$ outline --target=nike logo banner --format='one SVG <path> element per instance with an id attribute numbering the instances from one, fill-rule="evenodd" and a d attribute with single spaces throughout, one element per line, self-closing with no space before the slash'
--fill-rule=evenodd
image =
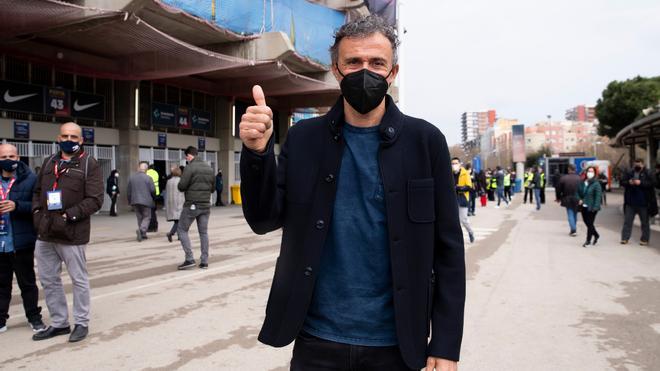
<path id="1" fill-rule="evenodd" d="M 43 113 L 44 92 L 44 88 L 40 86 L 9 81 L 4 81 L 0 80 L 0 109 L 4 110 L 35 113 Z"/>
<path id="2" fill-rule="evenodd" d="M 73 117 L 89 119 L 100 121 L 105 121 L 105 96 L 76 92 L 71 92 L 71 98 L 73 103 L 72 108 L 73 108 L 71 114 Z"/>

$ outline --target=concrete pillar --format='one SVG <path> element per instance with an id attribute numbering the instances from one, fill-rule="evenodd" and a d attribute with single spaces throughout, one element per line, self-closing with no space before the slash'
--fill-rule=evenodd
<path id="1" fill-rule="evenodd" d="M 128 211 L 130 207 L 127 201 L 126 192 L 129 176 L 136 171 L 139 160 L 138 130 L 136 126 L 135 117 L 135 102 L 136 96 L 135 91 L 139 86 L 139 81 L 114 81 L 114 104 L 115 126 L 119 133 L 119 145 L 116 152 L 117 159 L 116 163 L 120 173 L 119 185 L 120 193 L 118 200 L 118 209 L 124 211 Z"/>
<path id="2" fill-rule="evenodd" d="M 634 144 L 629 145 L 629 167 L 632 168 L 633 164 L 634 161 L 636 157 L 636 153 L 635 148 L 636 144 L 632 143 Z"/>
<path id="3" fill-rule="evenodd" d="M 235 174 L 234 158 L 235 154 L 234 145 L 234 137 L 232 134 L 234 124 L 233 117 L 233 110 L 234 100 L 216 97 L 215 136 L 219 139 L 218 166 L 223 171 L 223 202 L 227 204 L 231 203 L 231 191 L 230 186 L 234 184 Z"/>
<path id="4" fill-rule="evenodd" d="M 647 138 L 647 156 L 646 163 L 648 169 L 655 169 L 657 161 L 658 141 L 653 138 L 653 133 L 651 132 Z"/>

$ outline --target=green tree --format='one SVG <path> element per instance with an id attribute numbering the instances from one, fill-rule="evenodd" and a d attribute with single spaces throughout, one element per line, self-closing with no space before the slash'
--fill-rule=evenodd
<path id="1" fill-rule="evenodd" d="M 527 154 L 527 158 L 525 163 L 525 167 L 528 168 L 538 165 L 538 159 L 544 156 L 549 157 L 551 157 L 552 153 L 551 149 L 547 146 L 544 146 L 540 148 L 540 149 L 533 153 L 529 154 Z"/>
<path id="2" fill-rule="evenodd" d="M 636 120 L 640 115 L 642 110 L 649 107 L 657 104 L 660 100 L 660 76 L 648 78 L 638 76 L 634 78 L 624 81 L 612 81 L 602 93 L 602 97 L 598 99 L 596 107 L 596 115 L 599 121 L 598 134 L 612 138 L 623 128 Z"/>

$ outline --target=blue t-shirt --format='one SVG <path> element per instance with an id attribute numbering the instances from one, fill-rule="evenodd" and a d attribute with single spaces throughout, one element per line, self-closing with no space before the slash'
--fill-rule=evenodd
<path id="1" fill-rule="evenodd" d="M 11 218 L 9 213 L 5 213 L 0 215 L 0 223 L 5 223 L 4 233 L 0 231 L 0 252 L 5 253 L 10 253 L 14 251 L 13 235 L 12 228 Z M 11 179 L 0 178 L 0 186 L 6 195 Z"/>
<path id="2" fill-rule="evenodd" d="M 369 346 L 392 346 L 397 344 L 394 315 L 393 294 L 384 193 L 378 162 L 378 153 L 380 138 L 378 127 L 360 128 L 345 124 L 343 133 L 346 143 L 339 175 L 333 215 L 324 249 L 312 300 L 303 329 L 310 334 L 323 339 L 346 344 Z"/>

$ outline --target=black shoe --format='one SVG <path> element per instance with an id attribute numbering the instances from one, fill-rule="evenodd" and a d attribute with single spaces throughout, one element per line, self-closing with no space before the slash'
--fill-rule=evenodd
<path id="1" fill-rule="evenodd" d="M 173 242 L 172 236 L 173 235 L 168 232 L 166 236 L 167 236 L 168 242 L 171 242 L 169 243 Z"/>
<path id="2" fill-rule="evenodd" d="M 71 332 L 70 327 L 58 328 L 50 326 L 46 330 L 37 333 L 33 335 L 32 339 L 35 341 L 45 340 L 57 336 L 68 334 Z"/>
<path id="3" fill-rule="evenodd" d="M 37 333 L 45 331 L 47 328 L 47 327 L 40 318 L 35 320 L 31 321 L 28 322 L 33 331 L 33 332 Z"/>
<path id="4" fill-rule="evenodd" d="M 69 342 L 73 343 L 74 342 L 78 342 L 86 338 L 88 334 L 88 327 L 86 327 L 82 325 L 76 324 L 73 331 L 70 336 L 69 338 Z"/>
<path id="5" fill-rule="evenodd" d="M 469 233 L 469 237 L 470 243 L 474 243 L 475 239 L 475 238 L 473 233 Z"/>
<path id="6" fill-rule="evenodd" d="M 590 245 L 591 245 L 590 241 L 585 241 L 585 243 L 581 246 L 584 247 L 585 247 L 585 248 Z"/>
<path id="7" fill-rule="evenodd" d="M 195 266 L 195 262 L 194 260 L 190 261 L 186 261 L 188 260 L 185 261 L 176 268 L 179 270 L 184 270 Z"/>
<path id="8" fill-rule="evenodd" d="M 137 240 L 139 242 L 141 242 L 143 238 L 143 236 L 140 230 L 136 230 Z"/>
<path id="9" fill-rule="evenodd" d="M 596 245 L 598 241 L 600 236 L 598 235 L 597 234 L 594 238 L 592 245 Z"/>
<path id="10" fill-rule="evenodd" d="M 572 237 L 576 237 L 577 235 L 576 231 L 571 231 L 569 235 Z"/>
<path id="11" fill-rule="evenodd" d="M 208 268 L 208 264 L 206 263 L 200 263 L 198 267 L 201 269 L 206 269 Z"/>

